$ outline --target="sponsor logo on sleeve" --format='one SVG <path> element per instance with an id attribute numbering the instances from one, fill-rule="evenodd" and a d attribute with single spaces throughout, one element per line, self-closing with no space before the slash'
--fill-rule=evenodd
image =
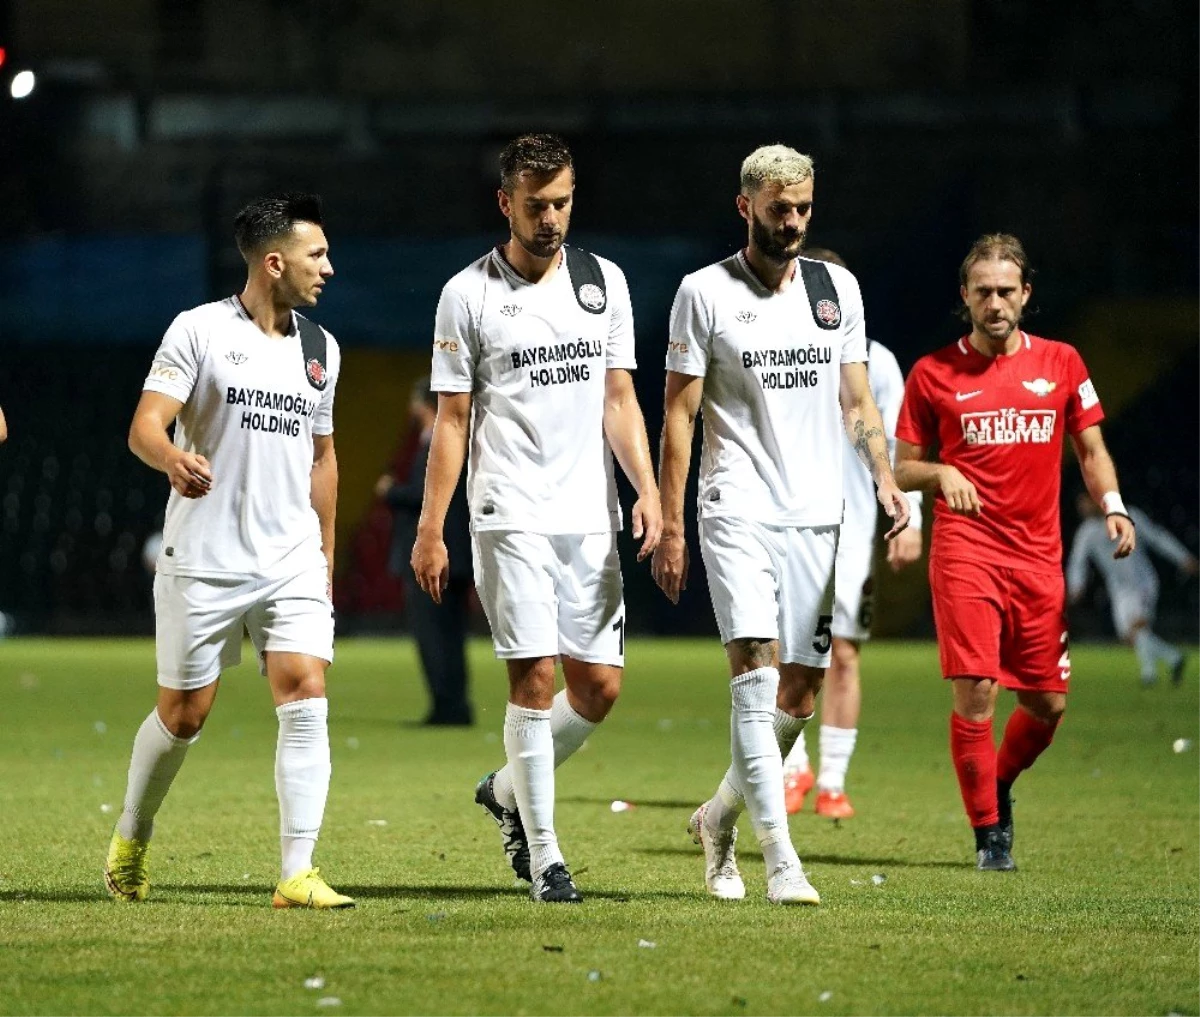
<path id="1" fill-rule="evenodd" d="M 1038 378 L 1032 381 L 1022 381 L 1023 386 L 1029 391 L 1040 397 L 1044 397 L 1052 393 L 1057 387 L 1057 383 L 1043 378 Z"/>
<path id="2" fill-rule="evenodd" d="M 821 322 L 830 327 L 835 327 L 839 325 L 841 321 L 841 313 L 839 305 L 834 301 L 826 299 L 821 299 L 816 304 L 814 310 L 817 317 Z"/>
<path id="3" fill-rule="evenodd" d="M 454 353 L 458 352 L 459 344 L 456 340 L 438 338 L 434 340 L 433 348 L 437 352 L 445 352 Z"/>
<path id="4" fill-rule="evenodd" d="M 668 341 L 668 350 L 669 354 L 675 354 L 680 355 L 685 354 L 689 351 L 689 346 L 687 343 L 678 341 Z"/>
<path id="5" fill-rule="evenodd" d="M 177 380 L 179 373 L 177 369 L 171 365 L 155 361 L 152 365 L 148 375 L 152 378 L 158 378 L 169 381 Z"/>
<path id="6" fill-rule="evenodd" d="M 1087 410 L 1098 404 L 1099 400 L 1093 384 L 1089 378 L 1078 386 L 1078 393 L 1082 409 Z"/>
<path id="7" fill-rule="evenodd" d="M 971 446 L 986 446 L 1028 444 L 1047 444 L 1053 440 L 1056 418 L 1056 410 L 1018 410 L 1013 407 L 999 410 L 962 414 L 961 419 L 964 441 Z"/>

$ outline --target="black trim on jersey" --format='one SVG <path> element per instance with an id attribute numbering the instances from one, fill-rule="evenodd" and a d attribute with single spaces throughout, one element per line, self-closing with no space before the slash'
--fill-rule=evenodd
<path id="1" fill-rule="evenodd" d="M 306 375 L 311 386 L 322 392 L 326 387 L 328 379 L 327 354 L 327 338 L 323 328 L 298 313 L 296 317 Z"/>
<path id="2" fill-rule="evenodd" d="M 836 287 L 824 262 L 800 258 L 799 266 L 809 301 L 814 321 L 819 328 L 826 330 L 836 330 L 842 324 L 842 315 Z M 837 310 L 837 320 L 831 324 L 822 320 L 818 313 L 818 304 L 822 301 L 830 301 Z"/>
<path id="3" fill-rule="evenodd" d="M 579 304 L 586 311 L 593 314 L 603 314 L 607 307 L 607 296 L 603 271 L 596 257 L 580 248 L 572 246 L 566 259 L 569 276 Z M 602 299 L 598 306 L 592 306 L 584 301 L 582 294 L 583 287 L 589 284 L 597 288 Z"/>

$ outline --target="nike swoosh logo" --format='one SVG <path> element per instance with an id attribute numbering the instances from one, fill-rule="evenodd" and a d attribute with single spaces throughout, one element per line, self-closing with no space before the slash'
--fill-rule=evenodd
<path id="1" fill-rule="evenodd" d="M 956 400 L 961 402 L 982 394 L 983 390 L 974 390 L 974 391 L 963 393 L 958 391 L 955 396 Z"/>

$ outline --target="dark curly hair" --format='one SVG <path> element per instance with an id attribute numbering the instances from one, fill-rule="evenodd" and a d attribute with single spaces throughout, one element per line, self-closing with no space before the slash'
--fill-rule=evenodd
<path id="1" fill-rule="evenodd" d="M 552 175 L 564 168 L 569 168 L 574 179 L 574 169 L 572 155 L 565 141 L 556 135 L 545 133 L 523 134 L 509 142 L 501 152 L 499 160 L 501 188 L 507 194 L 512 194 L 521 174 L 527 172 L 539 177 Z"/>

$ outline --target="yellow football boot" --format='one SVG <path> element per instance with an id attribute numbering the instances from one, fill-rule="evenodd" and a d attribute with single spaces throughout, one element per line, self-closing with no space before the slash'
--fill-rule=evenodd
<path id="1" fill-rule="evenodd" d="M 317 909 L 333 909 L 350 908 L 355 906 L 354 899 L 337 893 L 321 878 L 318 867 L 301 872 L 279 883 L 275 891 L 272 902 L 273 907 L 278 909 L 297 907 Z"/>
<path id="2" fill-rule="evenodd" d="M 149 888 L 146 858 L 150 842 L 124 838 L 115 830 L 108 851 L 104 872 L 105 882 L 110 894 L 114 899 L 124 901 L 140 901 L 146 898 Z"/>

